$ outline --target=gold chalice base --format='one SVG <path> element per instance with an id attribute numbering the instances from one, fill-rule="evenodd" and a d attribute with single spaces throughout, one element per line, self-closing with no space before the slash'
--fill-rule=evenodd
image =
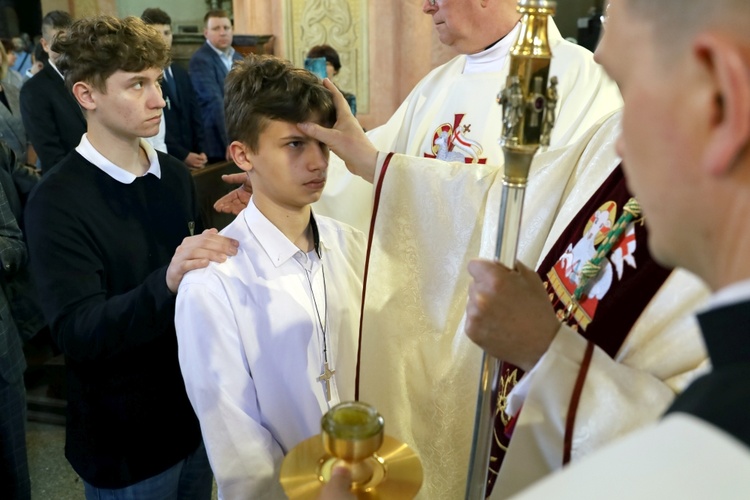
<path id="1" fill-rule="evenodd" d="M 366 483 L 354 486 L 353 493 L 360 499 L 374 500 L 379 499 L 412 499 L 420 489 L 423 479 L 421 463 L 415 452 L 405 444 L 391 437 L 386 435 L 377 454 L 364 460 L 372 467 L 373 475 Z M 327 454 L 323 447 L 321 436 L 317 435 L 304 441 L 292 449 L 283 460 L 280 473 L 280 481 L 290 500 L 316 500 L 325 483 L 330 477 L 331 471 L 335 463 L 340 460 Z"/>

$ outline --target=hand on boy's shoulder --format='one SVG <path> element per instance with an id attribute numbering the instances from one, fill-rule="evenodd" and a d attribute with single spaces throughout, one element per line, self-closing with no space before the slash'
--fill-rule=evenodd
<path id="1" fill-rule="evenodd" d="M 209 229 L 198 235 L 184 238 L 181 244 L 177 248 L 168 267 L 166 275 L 167 286 L 172 293 L 176 293 L 180 283 L 186 273 L 192 270 L 207 267 L 210 262 L 223 262 L 230 256 L 236 255 L 239 242 L 235 240 L 218 234 L 217 229 Z"/>
<path id="2" fill-rule="evenodd" d="M 213 207 L 217 212 L 230 213 L 236 215 L 240 213 L 248 204 L 253 191 L 251 183 L 247 174 L 243 172 L 233 174 L 227 174 L 220 176 L 225 183 L 234 185 L 241 184 L 238 188 L 225 195 L 215 202 Z"/>

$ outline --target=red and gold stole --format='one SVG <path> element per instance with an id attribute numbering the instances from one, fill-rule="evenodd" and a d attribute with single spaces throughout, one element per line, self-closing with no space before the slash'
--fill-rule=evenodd
<path id="1" fill-rule="evenodd" d="M 584 206 L 560 236 L 537 270 L 547 290 L 549 298 L 559 318 L 590 342 L 571 399 L 566 425 L 564 464 L 568 462 L 575 414 L 594 344 L 611 357 L 615 356 L 637 319 L 671 272 L 656 263 L 647 249 L 648 231 L 643 219 L 633 220 L 612 247 L 611 251 L 601 263 L 599 274 L 587 282 L 581 299 L 571 306 L 576 288 L 580 282 L 582 268 L 595 254 L 597 249 L 622 213 L 624 205 L 632 196 L 627 188 L 621 167 L 618 166 Z M 504 413 L 508 395 L 524 372 L 510 363 L 503 363 L 499 381 L 493 445 L 487 494 L 489 495 L 511 438 L 516 416 L 512 418 Z"/>

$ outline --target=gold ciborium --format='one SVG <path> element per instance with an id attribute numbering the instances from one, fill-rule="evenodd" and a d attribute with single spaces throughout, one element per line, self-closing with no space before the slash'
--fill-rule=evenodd
<path id="1" fill-rule="evenodd" d="M 418 457 L 408 446 L 384 434 L 384 419 L 374 408 L 364 403 L 355 401 L 341 403 L 335 406 L 324 415 L 321 421 L 321 434 L 305 440 L 289 452 L 282 463 L 280 478 L 282 486 L 291 500 L 316 500 L 324 484 L 330 479 L 333 468 L 339 466 L 347 467 L 352 473 L 352 490 L 359 499 L 412 499 L 422 485 L 422 468 Z"/>

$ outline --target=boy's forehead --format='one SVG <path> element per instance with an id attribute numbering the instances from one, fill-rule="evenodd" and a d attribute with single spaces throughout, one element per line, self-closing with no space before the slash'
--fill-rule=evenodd
<path id="1" fill-rule="evenodd" d="M 267 118 L 261 126 L 260 135 L 273 135 L 281 137 L 308 137 L 308 135 L 298 128 L 298 122 L 294 122 L 281 119 L 275 119 Z M 326 126 L 319 117 L 319 113 L 314 113 L 304 121 Z"/>

